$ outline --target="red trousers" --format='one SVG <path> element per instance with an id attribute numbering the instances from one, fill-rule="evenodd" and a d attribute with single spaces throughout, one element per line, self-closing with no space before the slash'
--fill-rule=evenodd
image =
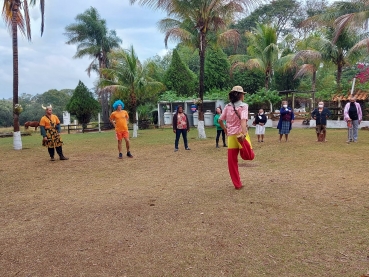
<path id="1" fill-rule="evenodd" d="M 242 188 L 242 185 L 239 174 L 238 163 L 238 154 L 240 153 L 241 158 L 244 160 L 253 160 L 255 156 L 251 143 L 249 135 L 240 143 L 237 139 L 237 135 L 228 136 L 228 167 L 231 179 L 236 189 Z"/>

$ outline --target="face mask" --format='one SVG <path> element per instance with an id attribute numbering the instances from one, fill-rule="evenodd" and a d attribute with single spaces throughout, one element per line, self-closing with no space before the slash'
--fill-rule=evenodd
<path id="1" fill-rule="evenodd" d="M 318 105 L 319 108 L 323 108 L 323 105 Z"/>
<path id="2" fill-rule="evenodd" d="M 262 115 L 265 113 L 262 112 L 258 114 Z"/>
<path id="3" fill-rule="evenodd" d="M 287 105 L 283 105 L 284 108 L 287 108 Z"/>

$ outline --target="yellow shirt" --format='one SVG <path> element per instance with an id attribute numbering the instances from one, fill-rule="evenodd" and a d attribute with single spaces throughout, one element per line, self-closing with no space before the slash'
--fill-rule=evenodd
<path id="1" fill-rule="evenodd" d="M 110 120 L 114 121 L 115 123 L 115 128 L 116 132 L 128 131 L 128 123 L 129 117 L 128 113 L 124 110 L 120 110 L 122 111 L 114 111 L 110 116 Z"/>
<path id="2" fill-rule="evenodd" d="M 49 118 L 45 116 L 42 117 L 39 124 L 40 126 L 44 126 L 46 128 L 44 129 L 49 129 L 51 127 L 50 122 L 50 121 L 54 124 L 54 128 L 56 128 L 56 125 L 61 123 L 60 122 L 59 118 L 56 115 L 52 114 Z M 50 120 L 48 119 L 50 118 Z"/>

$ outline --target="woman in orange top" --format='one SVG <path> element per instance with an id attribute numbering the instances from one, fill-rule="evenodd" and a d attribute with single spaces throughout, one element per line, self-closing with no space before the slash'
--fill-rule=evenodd
<path id="1" fill-rule="evenodd" d="M 43 136 L 43 140 L 42 145 L 48 147 L 49 156 L 50 154 L 51 161 L 55 161 L 54 154 L 55 152 L 54 147 L 56 151 L 60 158 L 60 160 L 68 160 L 68 158 L 63 155 L 62 146 L 63 143 L 60 134 L 61 130 L 60 125 L 60 121 L 58 117 L 52 113 L 52 105 L 45 107 L 45 115 L 41 118 L 39 126 L 40 126 L 41 135 Z"/>

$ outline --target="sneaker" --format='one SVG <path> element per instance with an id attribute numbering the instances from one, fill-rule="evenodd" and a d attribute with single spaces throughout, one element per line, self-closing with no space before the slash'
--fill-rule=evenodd
<path id="1" fill-rule="evenodd" d="M 119 159 L 122 159 L 123 158 L 122 153 L 119 153 Z"/>
<path id="2" fill-rule="evenodd" d="M 133 158 L 132 154 L 129 152 L 127 152 L 127 157 L 132 158 Z"/>
<path id="3" fill-rule="evenodd" d="M 177 152 L 179 150 L 176 148 L 175 147 L 174 152 Z"/>
<path id="4" fill-rule="evenodd" d="M 186 150 L 190 150 L 190 148 L 188 147 L 186 148 L 184 149 Z"/>
<path id="5" fill-rule="evenodd" d="M 64 156 L 60 156 L 60 160 L 67 160 L 70 159 Z"/>
<path id="6" fill-rule="evenodd" d="M 56 158 L 52 157 L 51 156 L 50 161 L 55 161 L 55 159 Z"/>

